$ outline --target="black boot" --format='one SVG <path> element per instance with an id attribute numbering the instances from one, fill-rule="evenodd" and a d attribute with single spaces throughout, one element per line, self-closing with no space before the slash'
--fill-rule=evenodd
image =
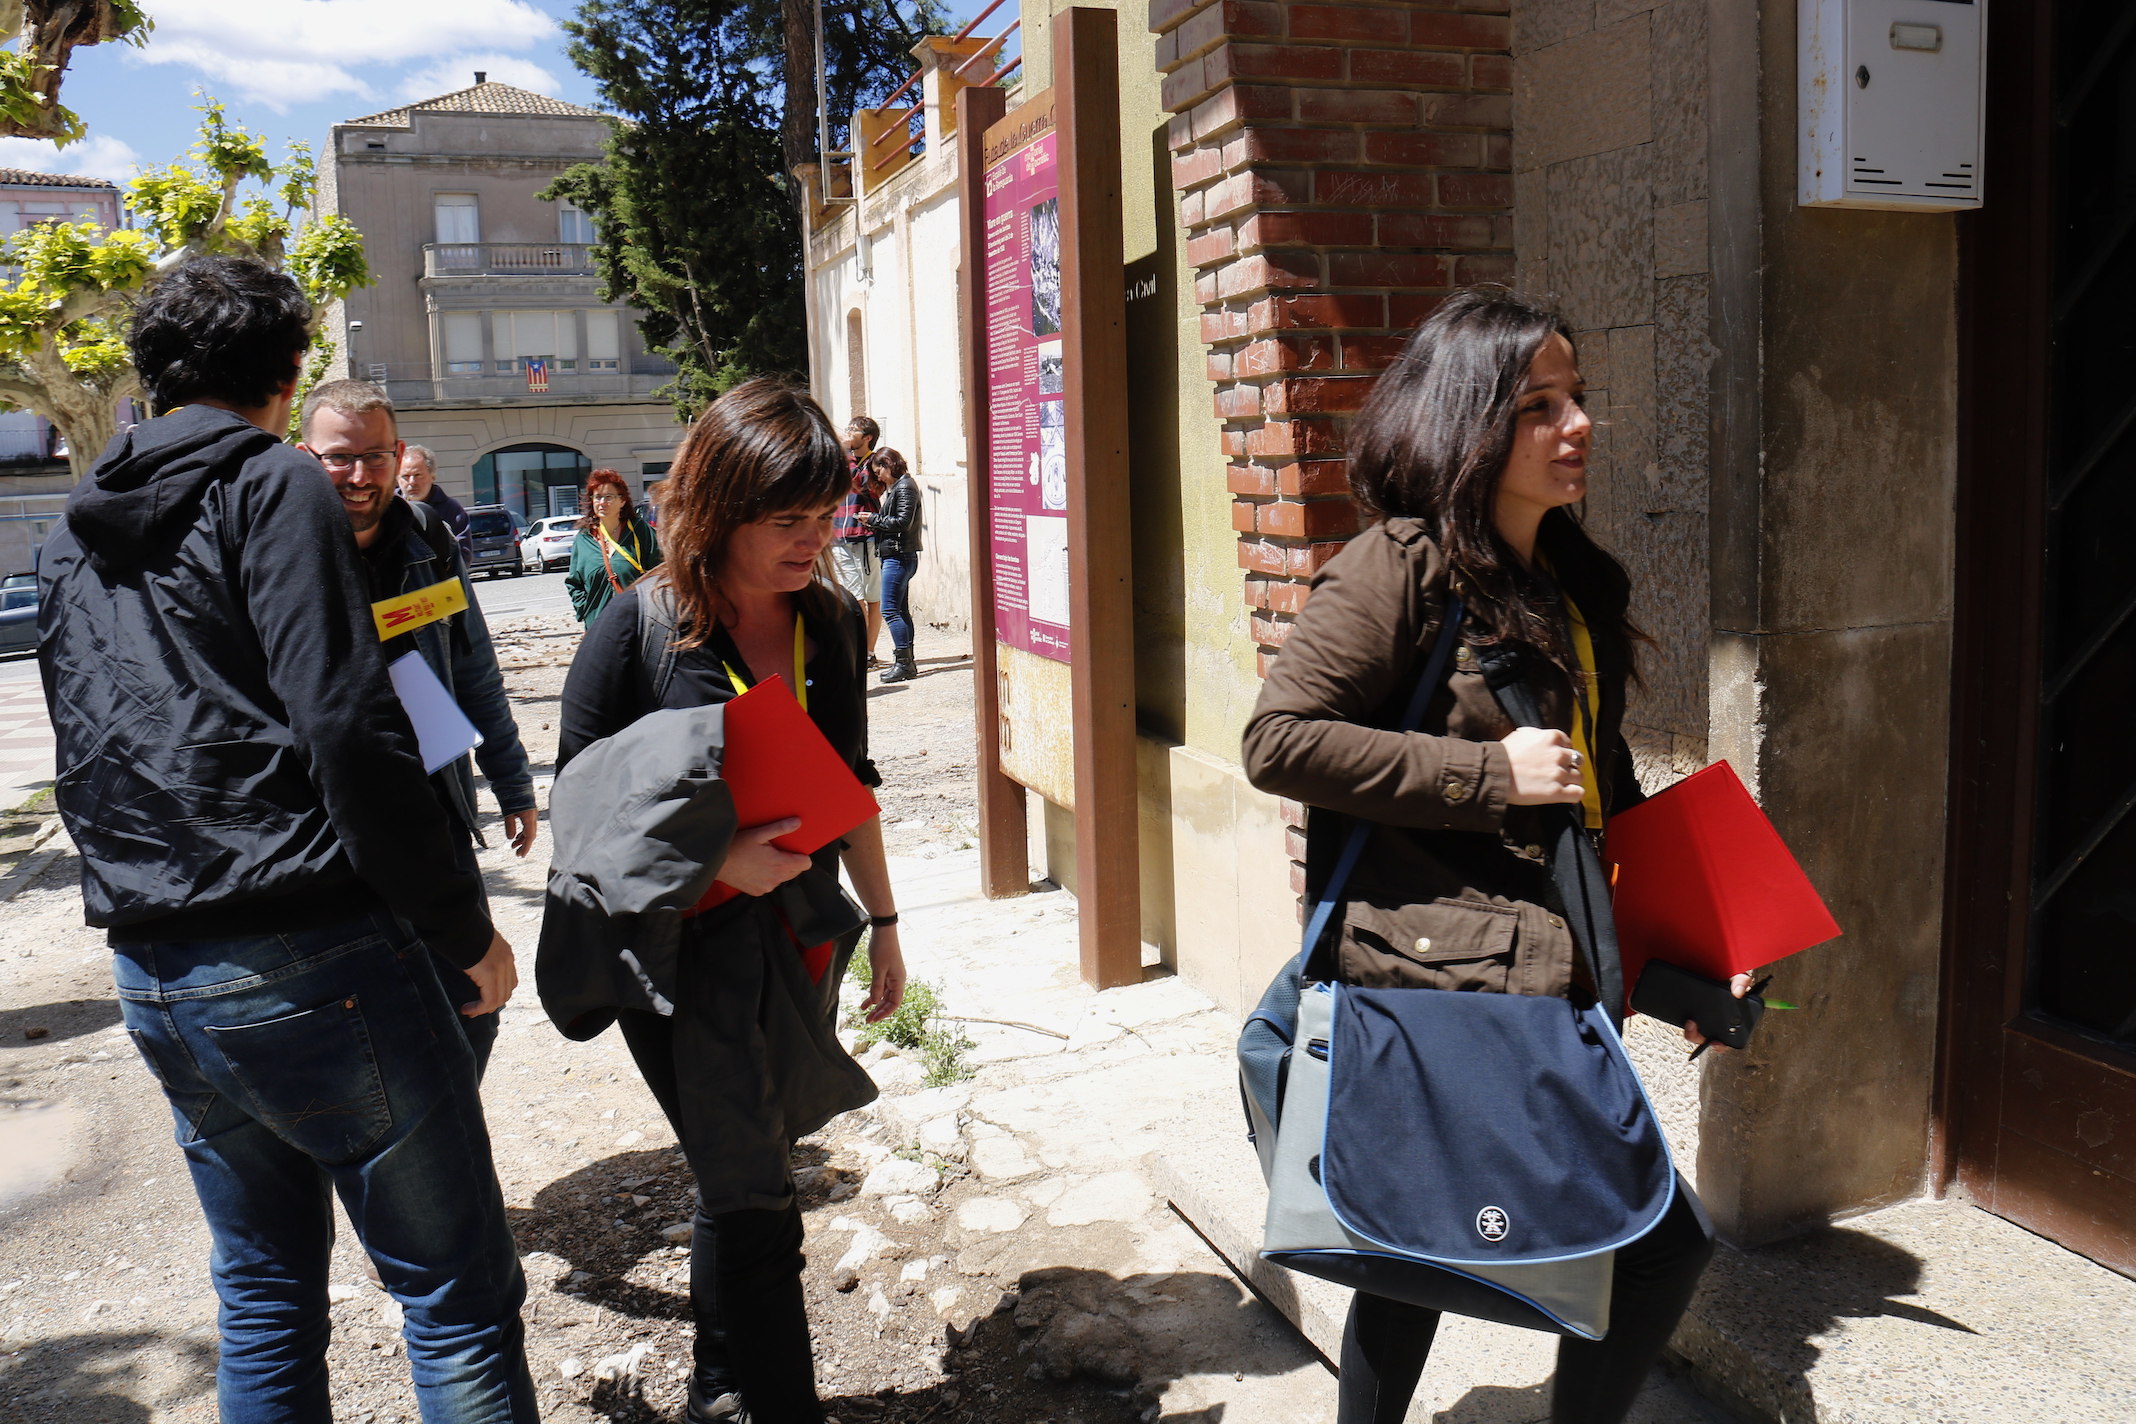
<path id="1" fill-rule="evenodd" d="M 915 655 L 911 647 L 895 649 L 895 659 L 893 665 L 880 674 L 880 682 L 890 684 L 912 679 L 918 677 Z"/>

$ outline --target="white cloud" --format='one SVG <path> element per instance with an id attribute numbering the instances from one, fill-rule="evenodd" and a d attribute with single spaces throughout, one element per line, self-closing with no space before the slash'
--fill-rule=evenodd
<path id="1" fill-rule="evenodd" d="M 492 52 L 449 56 L 416 73 L 408 75 L 398 87 L 396 98 L 401 101 L 419 101 L 462 90 L 472 85 L 476 71 L 484 72 L 490 81 L 504 83 L 547 95 L 556 95 L 562 88 L 561 81 L 550 70 L 523 58 Z"/>
<path id="2" fill-rule="evenodd" d="M 554 21 L 522 0 L 239 0 L 157 0 L 153 41 L 137 54 L 141 62 L 189 66 L 238 99 L 283 111 L 293 104 L 344 95 L 373 97 L 391 90 L 391 79 L 377 77 L 376 66 L 390 66 L 395 74 L 432 56 L 457 54 L 478 46 L 503 52 L 523 50 L 554 38 Z"/>
<path id="3" fill-rule="evenodd" d="M 134 177 L 136 167 L 142 163 L 140 155 L 124 141 L 106 136 L 93 136 L 60 150 L 48 141 L 14 137 L 0 138 L 0 167 L 24 169 L 36 172 L 96 177 L 122 184 Z"/>

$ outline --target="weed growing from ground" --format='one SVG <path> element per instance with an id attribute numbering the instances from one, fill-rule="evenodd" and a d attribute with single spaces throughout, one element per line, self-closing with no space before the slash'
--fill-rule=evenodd
<path id="1" fill-rule="evenodd" d="M 884 1041 L 918 1058 L 923 1066 L 925 1087 L 942 1087 L 970 1077 L 972 1071 L 963 1058 L 975 1045 L 956 1025 L 944 1026 L 934 1022 L 941 1009 L 938 992 L 927 980 L 909 979 L 900 1009 L 882 1022 L 858 1025 L 858 1045 L 863 1049 Z M 847 977 L 864 990 L 870 982 L 871 972 L 864 944 L 851 959 Z"/>

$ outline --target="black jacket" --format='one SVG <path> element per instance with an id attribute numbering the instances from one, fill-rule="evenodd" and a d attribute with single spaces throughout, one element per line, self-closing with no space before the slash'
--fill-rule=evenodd
<path id="1" fill-rule="evenodd" d="M 471 756 L 486 776 L 501 813 L 535 809 L 532 768 L 523 746 L 487 625 L 462 559 L 445 525 L 427 506 L 396 497 L 389 505 L 381 538 L 363 555 L 374 600 L 412 592 L 457 575 L 467 604 L 464 611 L 393 639 L 384 649 L 389 662 L 412 647 L 420 653 L 483 739 Z M 470 758 L 462 756 L 432 779 L 458 821 L 480 840 L 478 807 Z"/>
<path id="2" fill-rule="evenodd" d="M 43 550 L 40 663 L 57 742 L 57 807 L 82 856 L 86 920 L 123 941 L 222 938 L 316 926 L 384 905 L 409 922 L 437 954 L 464 968 L 481 959 L 492 935 L 477 875 L 455 870 L 449 819 L 425 780 L 412 729 L 389 684 L 357 551 L 331 481 L 315 461 L 230 412 L 193 405 L 122 432 L 69 499 L 66 520 Z"/>
<path id="3" fill-rule="evenodd" d="M 873 517 L 869 526 L 876 537 L 878 555 L 885 557 L 897 557 L 922 552 L 922 509 L 920 493 L 915 480 L 908 473 L 892 484 L 882 497 L 881 508 Z"/>

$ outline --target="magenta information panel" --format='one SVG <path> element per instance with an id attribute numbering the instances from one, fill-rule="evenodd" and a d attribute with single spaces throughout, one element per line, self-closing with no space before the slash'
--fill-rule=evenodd
<path id="1" fill-rule="evenodd" d="M 986 168 L 984 192 L 991 536 L 996 638 L 1001 642 L 1063 663 L 1071 659 L 1062 308 L 1061 235 L 1055 135 L 1049 131 Z"/>

